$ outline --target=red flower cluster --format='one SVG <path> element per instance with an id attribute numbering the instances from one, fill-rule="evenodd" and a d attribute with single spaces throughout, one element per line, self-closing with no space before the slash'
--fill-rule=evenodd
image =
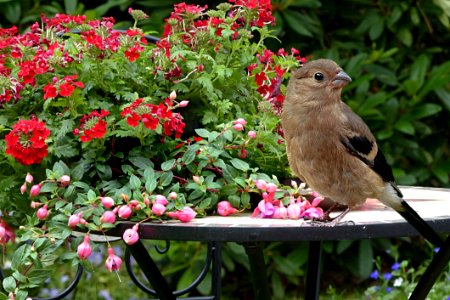
<path id="1" fill-rule="evenodd" d="M 43 89 L 44 93 L 44 99 L 55 98 L 58 94 L 63 97 L 67 97 L 71 96 L 74 91 L 76 87 L 84 88 L 84 84 L 80 81 L 73 81 L 78 78 L 77 75 L 65 76 L 62 80 L 58 80 L 55 76 L 52 83 L 47 84 Z"/>
<path id="2" fill-rule="evenodd" d="M 87 142 L 93 139 L 97 139 L 102 138 L 105 136 L 108 123 L 103 119 L 110 114 L 109 111 L 102 110 L 98 111 L 94 110 L 89 115 L 84 115 L 81 119 L 81 123 L 80 128 L 76 128 L 74 131 L 74 135 L 80 135 L 80 140 L 83 142 Z"/>
<path id="3" fill-rule="evenodd" d="M 275 23 L 275 19 L 272 14 L 272 6 L 270 0 L 229 0 L 230 3 L 235 3 L 235 5 L 248 7 L 247 8 L 256 12 L 254 19 L 250 20 L 250 25 L 253 26 L 263 27 L 265 24 L 269 24 L 273 25 Z"/>
<path id="4" fill-rule="evenodd" d="M 133 127 L 137 127 L 140 121 L 147 128 L 154 131 L 160 123 L 162 125 L 164 133 L 167 136 L 174 134 L 176 138 L 180 138 L 185 126 L 182 116 L 178 113 L 173 113 L 171 109 L 173 106 L 172 102 L 168 99 L 163 103 L 160 103 L 159 105 L 144 103 L 144 99 L 138 98 L 129 106 L 124 108 L 120 115 L 126 119 L 128 124 Z"/>
<path id="5" fill-rule="evenodd" d="M 12 131 L 6 135 L 5 139 L 6 145 L 6 153 L 12 156 L 20 163 L 24 165 L 38 164 L 48 155 L 48 147 L 45 142 L 46 138 L 50 135 L 50 131 L 45 127 L 45 123 L 34 118 L 29 120 L 19 120 L 13 127 Z"/>

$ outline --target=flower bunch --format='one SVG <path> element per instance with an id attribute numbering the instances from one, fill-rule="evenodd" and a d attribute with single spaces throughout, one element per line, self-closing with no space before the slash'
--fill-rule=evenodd
<path id="1" fill-rule="evenodd" d="M 258 216 L 284 217 L 283 204 L 288 211 L 292 188 L 279 185 L 276 175 L 287 175 L 287 162 L 280 132 L 278 115 L 290 70 L 300 66 L 304 60 L 296 49 L 271 52 L 263 42 L 272 37 L 269 26 L 275 23 L 269 0 L 231 0 L 214 8 L 182 3 L 174 5 L 174 11 L 167 20 L 163 36 L 154 44 L 149 42 L 150 38 L 136 24 L 147 17 L 144 12 L 130 8 L 129 12 L 135 20 L 134 27 L 125 30 L 117 29 L 113 17 L 90 21 L 84 16 L 57 15 L 51 18 L 44 17 L 25 33 L 19 33 L 16 27 L 0 30 L 0 161 L 2 165 L 0 176 L 0 240 L 3 245 L 16 238 L 21 242 L 10 246 L 24 254 L 12 271 L 25 278 L 23 282 L 42 282 L 44 278 L 28 270 L 42 267 L 41 260 L 50 265 L 63 259 L 50 255 L 57 247 L 69 247 L 74 255 L 70 259 L 83 265 L 95 246 L 90 238 L 95 233 L 105 233 L 125 219 L 136 223 L 123 234 L 124 241 L 130 244 L 139 241 L 139 227 L 143 222 L 156 221 L 188 222 L 197 216 L 204 216 L 215 211 L 227 215 L 251 208 L 251 193 L 262 194 L 263 200 L 258 206 Z M 321 213 L 315 202 L 307 207 L 305 200 L 295 193 L 295 203 L 302 212 L 295 217 L 313 218 Z M 28 286 L 8 276 L 3 288 L 12 295 L 28 295 Z M 109 249 L 105 267 L 112 271 L 119 269 L 122 261 Z M 83 231 L 85 236 L 72 237 L 72 231 Z M 263 182 L 267 182 L 265 190 L 256 186 Z"/>

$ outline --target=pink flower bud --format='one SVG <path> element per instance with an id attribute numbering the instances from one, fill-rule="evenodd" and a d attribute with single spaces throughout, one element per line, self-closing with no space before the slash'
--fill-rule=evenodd
<path id="1" fill-rule="evenodd" d="M 68 186 L 70 184 L 70 180 L 71 180 L 70 176 L 66 175 L 62 175 L 64 176 L 61 176 L 60 181 L 63 186 Z"/>
<path id="2" fill-rule="evenodd" d="M 238 154 L 239 157 L 242 158 L 246 158 L 248 154 L 248 151 L 246 149 L 242 148 L 241 148 L 240 152 Z"/>
<path id="3" fill-rule="evenodd" d="M 25 178 L 25 182 L 30 184 L 32 183 L 34 179 L 32 175 L 29 173 L 28 172 Z"/>
<path id="4" fill-rule="evenodd" d="M 162 204 L 157 202 L 153 204 L 152 209 L 152 213 L 156 215 L 157 216 L 161 216 L 166 211 L 166 207 Z"/>
<path id="5" fill-rule="evenodd" d="M 85 234 L 84 241 L 78 245 L 77 249 L 77 253 L 80 259 L 84 260 L 88 258 L 92 252 L 92 249 L 89 242 L 90 242 L 90 236 Z"/>
<path id="6" fill-rule="evenodd" d="M 2 240 L 6 234 L 6 228 L 2 225 L 0 225 L 0 240 Z"/>
<path id="7" fill-rule="evenodd" d="M 114 211 L 105 211 L 100 218 L 100 222 L 103 223 L 111 223 L 111 224 L 115 223 L 116 219 L 116 215 Z"/>
<path id="8" fill-rule="evenodd" d="M 251 139 L 255 139 L 256 137 L 256 132 L 252 130 L 248 132 L 248 137 Z"/>
<path id="9" fill-rule="evenodd" d="M 233 214 L 237 212 L 237 209 L 233 207 L 229 201 L 220 201 L 217 205 L 217 211 L 219 215 L 223 216 L 227 216 L 231 214 Z"/>
<path id="10" fill-rule="evenodd" d="M 312 202 L 311 205 L 315 207 L 317 207 L 320 203 L 320 202 L 324 200 L 324 198 L 319 196 L 320 197 L 315 197 Z"/>
<path id="11" fill-rule="evenodd" d="M 322 208 L 318 207 L 310 207 L 302 213 L 302 217 L 304 217 L 310 219 L 318 219 L 322 217 L 324 213 L 323 212 Z"/>
<path id="12" fill-rule="evenodd" d="M 194 175 L 192 178 L 195 183 L 200 184 L 201 184 L 201 181 L 199 176 Z"/>
<path id="13" fill-rule="evenodd" d="M 110 272 L 119 270 L 121 268 L 122 262 L 121 258 L 116 255 L 115 254 L 113 248 L 109 247 L 108 250 L 108 256 L 105 262 L 105 266 L 108 271 Z"/>
<path id="14" fill-rule="evenodd" d="M 143 201 L 146 206 L 149 206 L 150 204 L 150 199 L 147 197 L 145 197 Z"/>
<path id="15" fill-rule="evenodd" d="M 132 211 L 131 207 L 127 205 L 123 205 L 122 207 L 121 205 L 118 211 L 118 216 L 123 219 L 127 219 L 131 217 Z"/>
<path id="16" fill-rule="evenodd" d="M 33 197 L 38 196 L 40 192 L 41 188 L 41 184 L 36 184 L 32 186 L 30 190 L 30 196 Z"/>
<path id="17" fill-rule="evenodd" d="M 188 100 L 184 100 L 178 103 L 178 107 L 183 108 L 183 107 L 187 107 L 189 103 L 189 102 Z"/>
<path id="18" fill-rule="evenodd" d="M 291 201 L 291 202 L 287 208 L 287 214 L 290 219 L 299 219 L 301 215 L 301 209 L 299 205 L 292 200 Z"/>
<path id="19" fill-rule="evenodd" d="M 133 226 L 133 227 L 126 230 L 125 231 L 123 235 L 123 239 L 125 243 L 129 245 L 133 245 L 135 243 L 139 240 L 138 228 L 138 224 L 137 224 Z"/>
<path id="20" fill-rule="evenodd" d="M 280 219 L 286 219 L 288 216 L 287 208 L 280 202 L 280 206 L 276 207 L 275 210 L 273 217 L 273 218 Z"/>
<path id="21" fill-rule="evenodd" d="M 77 214 L 74 214 L 69 217 L 68 223 L 69 227 L 73 228 L 72 229 L 76 227 L 80 222 L 81 218 L 81 213 Z"/>
<path id="22" fill-rule="evenodd" d="M 266 181 L 259 179 L 261 180 L 256 180 L 255 183 L 256 187 L 261 190 L 264 191 L 266 190 L 267 185 Z"/>
<path id="23" fill-rule="evenodd" d="M 31 201 L 30 206 L 32 208 L 37 208 L 43 205 L 41 204 L 43 203 L 32 201 Z"/>
<path id="24" fill-rule="evenodd" d="M 177 95 L 175 91 L 172 91 L 169 96 L 169 98 L 172 102 L 173 101 L 176 99 Z"/>
<path id="25" fill-rule="evenodd" d="M 37 210 L 37 218 L 41 220 L 45 220 L 48 216 L 49 212 L 48 210 L 48 206 L 46 203 L 45 205 Z"/>
<path id="26" fill-rule="evenodd" d="M 24 194 L 27 190 L 27 186 L 25 182 L 20 188 L 21 195 L 22 194 Z"/>
<path id="27" fill-rule="evenodd" d="M 110 197 L 100 197 L 101 202 L 104 207 L 107 208 L 111 208 L 114 204 L 114 200 Z"/>
<path id="28" fill-rule="evenodd" d="M 168 215 L 171 218 L 175 218 L 181 221 L 182 222 L 188 222 L 192 220 L 196 215 L 197 214 L 192 208 L 188 207 L 185 207 L 181 210 L 179 210 L 175 212 L 169 212 Z"/>
<path id="29" fill-rule="evenodd" d="M 242 118 L 239 118 L 232 123 L 237 124 L 242 124 L 240 125 L 244 126 L 248 123 L 247 122 L 246 120 Z"/>
<path id="30" fill-rule="evenodd" d="M 168 204 L 168 201 L 165 196 L 161 195 L 156 195 L 155 198 L 155 203 L 162 204 L 164 206 Z"/>
<path id="31" fill-rule="evenodd" d="M 131 200 L 129 203 L 129 205 L 133 208 L 140 209 L 140 206 L 139 201 L 135 200 Z"/>
<path id="32" fill-rule="evenodd" d="M 173 200 L 177 199 L 177 193 L 175 192 L 171 192 L 169 193 L 169 197 L 172 201 Z"/>
<path id="33" fill-rule="evenodd" d="M 245 128 L 244 127 L 242 124 L 238 123 L 234 125 L 233 124 L 233 128 L 237 131 L 241 131 Z"/>

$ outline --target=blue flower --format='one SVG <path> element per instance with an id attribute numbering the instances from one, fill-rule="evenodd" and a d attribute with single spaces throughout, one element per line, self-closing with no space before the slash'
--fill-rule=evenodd
<path id="1" fill-rule="evenodd" d="M 383 276 L 386 281 L 388 281 L 393 277 L 391 273 L 387 272 L 386 274 L 385 272 Z"/>
<path id="2" fill-rule="evenodd" d="M 436 247 L 435 249 L 434 247 L 434 252 L 437 253 L 439 252 L 440 248 L 441 247 Z"/>
<path id="3" fill-rule="evenodd" d="M 113 300 L 112 296 L 110 294 L 107 290 L 102 290 L 97 294 L 101 297 L 106 300 Z"/>
<path id="4" fill-rule="evenodd" d="M 386 291 L 387 293 L 391 293 L 392 289 L 391 287 L 386 287 Z"/>
<path id="5" fill-rule="evenodd" d="M 395 263 L 391 266 L 391 270 L 399 270 L 401 266 L 401 264 L 397 262 Z"/>
<path id="6" fill-rule="evenodd" d="M 67 275 L 63 275 L 60 280 L 62 282 L 60 283 L 64 283 L 67 282 L 69 280 L 69 276 Z"/>
<path id="7" fill-rule="evenodd" d="M 370 275 L 370 278 L 375 280 L 379 278 L 379 274 L 378 270 L 374 270 Z"/>

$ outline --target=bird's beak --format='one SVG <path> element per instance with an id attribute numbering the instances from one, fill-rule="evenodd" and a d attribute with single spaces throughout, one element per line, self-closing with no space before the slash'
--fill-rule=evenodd
<path id="1" fill-rule="evenodd" d="M 332 82 L 333 86 L 337 88 L 341 88 L 343 87 L 352 81 L 352 80 L 349 75 L 342 70 L 340 71 L 339 71 L 333 79 Z"/>

